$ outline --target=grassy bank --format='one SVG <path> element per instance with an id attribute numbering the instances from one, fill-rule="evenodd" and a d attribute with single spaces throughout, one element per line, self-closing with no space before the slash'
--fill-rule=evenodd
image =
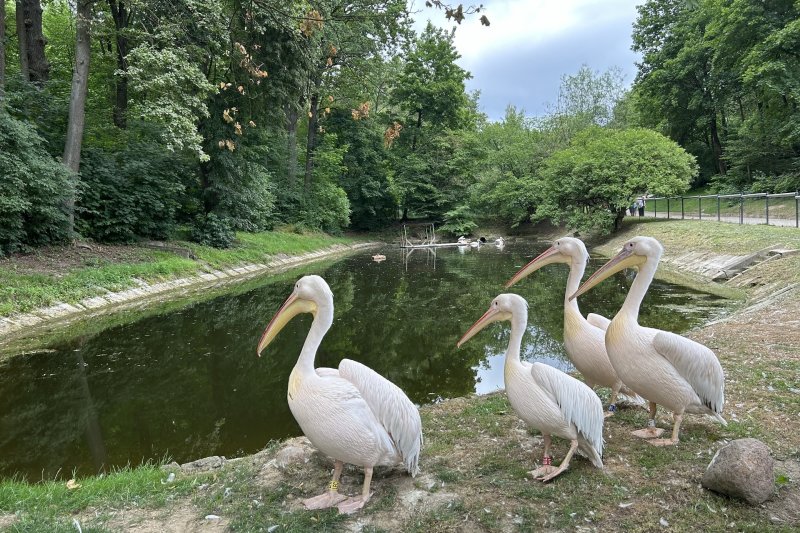
<path id="1" fill-rule="evenodd" d="M 174 242 L 169 244 L 190 249 L 197 259 L 186 259 L 171 253 L 158 251 L 135 245 L 125 246 L 107 246 L 93 245 L 89 248 L 71 246 L 42 249 L 31 254 L 14 256 L 0 260 L 0 316 L 7 316 L 55 304 L 56 302 L 75 303 L 85 298 L 135 287 L 140 282 L 147 283 L 168 280 L 201 272 L 250 263 L 264 262 L 276 254 L 296 255 L 320 249 L 335 244 L 350 243 L 351 239 L 334 237 L 323 234 L 300 234 L 280 232 L 266 232 L 257 234 L 238 233 L 236 243 L 232 248 L 221 250 L 192 243 Z"/>
<path id="2" fill-rule="evenodd" d="M 742 306 L 726 319 L 694 330 L 688 335 L 716 351 L 726 372 L 726 428 L 700 416 L 686 416 L 678 446 L 659 449 L 629 435 L 646 424 L 647 412 L 629 406 L 605 422 L 605 469 L 600 471 L 581 458 L 575 458 L 568 472 L 548 484 L 536 483 L 527 474 L 541 460 L 542 438 L 522 424 L 502 393 L 451 400 L 421 407 L 426 439 L 420 463 L 422 473 L 414 479 L 397 470 L 377 469 L 372 487 L 375 494 L 365 510 L 353 516 L 340 516 L 334 511 L 304 511 L 299 501 L 325 489 L 333 462 L 310 449 L 284 467 L 274 460 L 285 444 L 273 442 L 257 454 L 202 474 L 176 470 L 176 480 L 168 484 L 166 472 L 148 466 L 106 476 L 80 479 L 81 487 L 70 491 L 63 483 L 28 484 L 0 481 L 0 528 L 18 531 L 77 531 L 72 521 L 77 519 L 85 531 L 328 531 L 402 531 L 406 532 L 575 530 L 590 531 L 796 531 L 800 524 L 800 435 L 797 431 L 800 396 L 797 379 L 800 374 L 800 291 L 795 290 L 766 305 Z M 726 254 L 745 254 L 775 243 L 800 248 L 800 234 L 779 228 L 749 227 L 711 223 L 662 221 L 627 225 L 599 248 L 615 254 L 625 239 L 637 234 L 652 235 L 664 243 L 667 257 L 694 250 Z M 776 494 L 765 504 L 756 507 L 709 492 L 700 486 L 700 479 L 712 456 L 727 441 L 743 437 L 760 438 L 770 447 L 776 460 Z M 788 284 L 797 275 L 796 256 L 753 267 L 743 287 L 753 304 L 761 284 Z M 349 494 L 359 493 L 363 477 L 359 468 L 346 467 L 340 491 Z M 568 443 L 555 438 L 553 453 L 557 464 L 567 451 Z M 671 417 L 660 409 L 656 424 L 670 429 Z M 609 391 L 598 390 L 605 403 Z"/>

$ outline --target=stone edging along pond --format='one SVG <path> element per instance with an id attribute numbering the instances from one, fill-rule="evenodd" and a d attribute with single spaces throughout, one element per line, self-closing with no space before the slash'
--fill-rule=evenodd
<path id="1" fill-rule="evenodd" d="M 118 311 L 133 307 L 185 296 L 184 291 L 193 291 L 235 283 L 268 273 L 278 273 L 291 268 L 344 253 L 375 246 L 381 244 L 374 242 L 346 245 L 334 245 L 315 251 L 299 255 L 278 254 L 266 263 L 249 264 L 201 273 L 191 276 L 152 284 L 137 280 L 138 286 L 118 292 L 109 291 L 105 294 L 84 299 L 74 304 L 62 303 L 9 317 L 0 317 L 0 338 L 27 329 L 66 323 L 87 318 L 111 311 Z"/>

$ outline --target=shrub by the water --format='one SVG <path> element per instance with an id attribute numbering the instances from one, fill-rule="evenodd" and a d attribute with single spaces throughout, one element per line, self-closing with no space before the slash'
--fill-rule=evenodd
<path id="1" fill-rule="evenodd" d="M 37 246 L 65 241 L 68 237 L 68 216 L 65 204 L 74 189 L 74 180 L 70 171 L 48 153 L 44 146 L 44 142 L 32 125 L 16 119 L 0 108 L 0 254 L 22 250 L 29 246 Z"/>
<path id="2" fill-rule="evenodd" d="M 204 216 L 198 216 L 192 228 L 191 239 L 200 244 L 217 248 L 228 248 L 232 245 L 235 238 L 235 233 L 228 219 L 220 217 L 213 213 L 209 213 Z"/>
<path id="3" fill-rule="evenodd" d="M 190 168 L 178 155 L 160 150 L 155 143 L 144 141 L 136 141 L 111 151 L 98 148 L 91 148 L 83 152 L 78 202 L 76 206 L 76 227 L 81 235 L 105 242 L 130 242 L 139 237 L 165 239 L 174 227 L 184 188 L 181 175 Z"/>

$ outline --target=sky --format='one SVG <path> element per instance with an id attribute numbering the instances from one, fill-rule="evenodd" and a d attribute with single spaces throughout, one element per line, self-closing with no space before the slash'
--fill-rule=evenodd
<path id="1" fill-rule="evenodd" d="M 545 115 L 549 104 L 556 103 L 561 76 L 575 74 L 584 63 L 593 70 L 603 72 L 614 66 L 620 67 L 629 86 L 635 77 L 638 55 L 630 50 L 632 26 L 637 14 L 635 6 L 644 0 L 485 0 L 483 4 L 491 25 L 487 27 L 481 25 L 477 16 L 471 15 L 456 28 L 455 45 L 462 57 L 457 63 L 474 77 L 466 82 L 468 91 L 480 90 L 480 108 L 492 120 L 501 120 L 509 103 L 524 111 L 529 116 Z M 416 0 L 415 27 L 420 34 L 428 19 L 440 27 L 449 28 L 456 24 L 446 20 L 440 11 L 424 7 L 424 0 Z"/>

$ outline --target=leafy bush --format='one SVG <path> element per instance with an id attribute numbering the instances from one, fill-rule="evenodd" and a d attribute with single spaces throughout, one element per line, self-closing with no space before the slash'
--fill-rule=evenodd
<path id="1" fill-rule="evenodd" d="M 208 213 L 207 215 L 198 217 L 193 226 L 191 236 L 191 240 L 203 245 L 210 246 L 216 248 L 228 248 L 232 245 L 235 238 L 235 234 L 229 221 L 212 213 Z"/>
<path id="2" fill-rule="evenodd" d="M 474 221 L 474 215 L 467 205 L 461 205 L 447 212 L 444 216 L 444 224 L 440 226 L 440 230 L 454 235 L 468 235 L 478 226 Z"/>
<path id="3" fill-rule="evenodd" d="M 273 228 L 275 220 L 275 199 L 272 175 L 262 163 L 266 158 L 266 149 L 258 146 L 241 145 L 232 152 L 226 149 L 211 149 L 211 161 L 206 164 L 206 178 L 209 184 L 208 188 L 204 191 L 206 206 L 219 217 L 227 219 L 233 229 L 251 232 L 255 232 Z"/>
<path id="4" fill-rule="evenodd" d="M 91 148 L 84 151 L 81 166 L 81 181 L 76 209 L 76 225 L 82 235 L 104 242 L 129 242 L 141 237 L 161 239 L 166 238 L 174 226 L 182 195 L 185 189 L 182 182 L 183 176 L 191 166 L 177 154 L 162 150 L 158 144 L 145 140 L 135 140 L 122 147 L 114 147 L 107 151 L 101 148 Z"/>
<path id="5" fill-rule="evenodd" d="M 345 191 L 340 187 L 328 182 L 314 183 L 300 210 L 299 217 L 299 223 L 310 229 L 320 230 L 331 233 L 338 233 L 349 224 L 350 205 Z"/>
<path id="6" fill-rule="evenodd" d="M 59 242 L 68 239 L 69 217 L 64 203 L 73 196 L 74 178 L 67 168 L 50 156 L 44 148 L 44 142 L 33 126 L 12 117 L 4 110 L 0 108 L 0 254 L 21 250 L 29 246 L 35 246 Z"/>

